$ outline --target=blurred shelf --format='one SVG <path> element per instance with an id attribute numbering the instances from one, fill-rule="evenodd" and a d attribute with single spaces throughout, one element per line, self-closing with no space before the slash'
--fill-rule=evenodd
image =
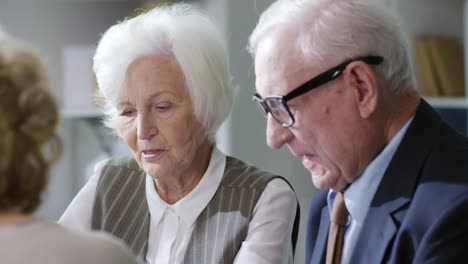
<path id="1" fill-rule="evenodd" d="M 98 118 L 102 116 L 101 112 L 97 109 L 87 108 L 65 108 L 62 113 L 62 117 L 65 118 L 71 118 L 69 119 L 76 118 Z"/>
<path id="2" fill-rule="evenodd" d="M 468 108 L 468 99 L 464 97 L 425 97 L 425 98 L 431 105 L 435 107 L 450 108 Z"/>

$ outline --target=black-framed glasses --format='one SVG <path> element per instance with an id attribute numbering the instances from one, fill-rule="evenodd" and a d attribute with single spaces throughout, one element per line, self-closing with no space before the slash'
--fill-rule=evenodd
<path id="1" fill-rule="evenodd" d="M 383 62 L 384 58 L 380 56 L 364 56 L 348 60 L 322 73 L 301 85 L 284 96 L 274 96 L 263 98 L 258 94 L 256 94 L 251 98 L 256 102 L 258 106 L 265 115 L 271 114 L 276 121 L 284 127 L 289 127 L 294 124 L 295 120 L 287 104 L 288 101 L 314 89 L 339 77 L 349 64 L 355 61 L 361 61 L 371 65 L 377 65 Z"/>

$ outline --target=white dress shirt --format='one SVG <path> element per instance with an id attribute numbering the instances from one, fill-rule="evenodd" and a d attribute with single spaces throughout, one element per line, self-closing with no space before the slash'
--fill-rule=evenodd
<path id="1" fill-rule="evenodd" d="M 344 198 L 346 207 L 349 213 L 348 225 L 345 234 L 341 262 L 343 264 L 347 264 L 349 263 L 360 233 L 372 200 L 387 168 L 397 149 L 413 118 L 412 116 L 392 139 L 377 157 L 367 166 L 362 175 L 355 180 L 346 190 L 344 193 Z M 328 206 L 331 216 L 331 210 L 336 192 L 335 194 L 331 189 L 328 195 Z"/>
<path id="2" fill-rule="evenodd" d="M 194 227 L 195 221 L 214 195 L 222 179 L 226 163 L 226 157 L 216 146 L 213 150 L 208 168 L 201 180 L 189 194 L 171 206 L 161 199 L 154 187 L 154 181 L 148 174 L 146 178 L 146 195 L 151 218 L 146 259 L 149 264 L 182 263 Z M 235 263 L 291 263 L 292 257 L 292 247 L 290 240 L 296 212 L 297 201 L 294 193 L 287 183 L 280 179 L 275 179 L 269 182 L 254 208 L 253 216 L 248 228 L 248 233 L 235 259 Z M 95 173 L 72 201 L 58 222 L 76 230 L 89 230 L 91 226 L 92 209 L 98 180 L 104 161 L 96 165 Z"/>

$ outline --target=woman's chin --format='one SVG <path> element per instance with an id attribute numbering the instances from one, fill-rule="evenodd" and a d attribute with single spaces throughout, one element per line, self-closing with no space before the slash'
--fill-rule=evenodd
<path id="1" fill-rule="evenodd" d="M 157 178 L 161 178 L 165 174 L 163 170 L 159 164 L 150 163 L 146 163 L 144 161 L 141 167 L 147 175 L 148 175 L 155 179 Z"/>

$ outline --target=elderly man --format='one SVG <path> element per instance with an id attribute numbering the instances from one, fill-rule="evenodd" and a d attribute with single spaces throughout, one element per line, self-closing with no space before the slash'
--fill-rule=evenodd
<path id="1" fill-rule="evenodd" d="M 463 260 L 462 256 L 468 256 L 468 226 L 465 222 L 468 216 L 468 140 L 448 127 L 420 95 L 415 84 L 405 39 L 395 20 L 369 1 L 349 0 L 279 0 L 270 6 L 262 15 L 250 39 L 249 47 L 255 61 L 256 85 L 257 92 L 253 98 L 267 116 L 267 145 L 276 149 L 286 144 L 293 155 L 302 158 L 304 167 L 310 172 L 314 185 L 318 188 L 311 205 L 307 232 L 306 263 L 455 263 Z"/>

